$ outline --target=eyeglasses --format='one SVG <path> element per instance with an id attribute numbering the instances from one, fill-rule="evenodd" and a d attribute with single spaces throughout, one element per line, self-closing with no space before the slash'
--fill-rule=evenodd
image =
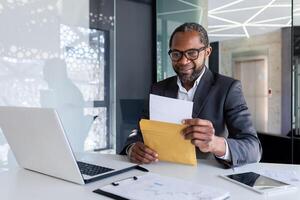
<path id="1" fill-rule="evenodd" d="M 169 56 L 170 56 L 171 60 L 176 62 L 180 60 L 181 60 L 182 56 L 184 55 L 187 59 L 192 60 L 196 60 L 198 57 L 200 52 L 206 49 L 207 47 L 205 46 L 203 47 L 202 47 L 198 49 L 189 49 L 185 51 L 173 50 L 170 49 L 168 52 Z"/>

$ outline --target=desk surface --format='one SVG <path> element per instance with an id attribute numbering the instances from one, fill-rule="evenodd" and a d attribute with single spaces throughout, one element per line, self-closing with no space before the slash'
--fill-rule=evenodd
<path id="1" fill-rule="evenodd" d="M 23 169 L 17 166 L 1 167 L 0 165 L 0 199 L 11 200 L 17 199 L 28 200 L 68 199 L 77 200 L 86 200 L 109 199 L 92 192 L 95 189 L 104 185 L 120 179 L 134 175 L 140 175 L 142 172 L 135 170 L 119 175 L 95 182 L 85 185 L 79 185 L 26 170 Z M 223 179 L 219 177 L 219 175 L 232 173 L 233 169 L 223 169 L 216 161 L 210 160 L 198 160 L 198 165 L 197 167 L 161 162 L 144 166 L 152 172 L 167 176 L 176 177 L 200 184 L 222 188 L 230 192 L 230 199 L 236 200 L 245 199 L 270 199 L 274 200 L 281 199 L 287 199 L 291 200 L 295 199 L 299 199 L 300 194 L 300 182 L 297 184 L 299 188 L 297 191 L 290 192 L 273 196 L 264 196 Z M 253 171 L 258 172 L 266 170 L 292 170 L 300 174 L 300 165 L 271 164 L 269 163 L 257 163 L 240 167 L 235 169 L 235 172 Z M 97 154 L 88 154 L 83 156 L 95 161 L 95 163 L 100 163 L 97 159 Z M 127 159 L 123 157 L 115 155 L 107 155 L 110 156 L 114 156 L 118 159 Z"/>

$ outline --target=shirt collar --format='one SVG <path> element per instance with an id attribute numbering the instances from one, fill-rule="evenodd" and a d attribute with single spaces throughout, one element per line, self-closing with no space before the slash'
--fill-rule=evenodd
<path id="1" fill-rule="evenodd" d="M 201 73 L 194 83 L 193 87 L 190 89 L 196 88 L 198 85 L 206 69 L 206 66 L 204 66 L 202 71 Z M 179 88 L 180 91 L 182 91 L 186 92 L 186 90 L 183 86 L 180 80 L 179 76 L 177 76 L 177 84 Z"/>

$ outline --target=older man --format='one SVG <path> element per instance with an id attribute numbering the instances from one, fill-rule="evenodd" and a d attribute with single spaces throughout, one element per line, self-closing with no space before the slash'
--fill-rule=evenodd
<path id="1" fill-rule="evenodd" d="M 177 75 L 156 83 L 152 86 L 151 93 L 162 96 L 180 99 L 194 102 L 192 119 L 186 119 L 182 122 L 188 126 L 182 132 L 185 139 L 190 140 L 195 145 L 198 158 L 215 158 L 227 167 L 236 166 L 260 161 L 262 149 L 255 129 L 251 121 L 250 114 L 243 95 L 240 81 L 211 72 L 205 65 L 205 62 L 211 53 L 212 49 L 209 45 L 209 42 L 206 30 L 200 25 L 195 23 L 185 23 L 175 29 L 170 38 L 169 45 L 170 49 L 168 53 L 172 63 L 173 68 Z M 152 149 L 143 144 L 143 139 L 139 130 L 135 133 L 130 135 L 121 154 L 127 154 L 132 162 L 139 163 L 150 163 L 158 161 L 159 155 Z"/>

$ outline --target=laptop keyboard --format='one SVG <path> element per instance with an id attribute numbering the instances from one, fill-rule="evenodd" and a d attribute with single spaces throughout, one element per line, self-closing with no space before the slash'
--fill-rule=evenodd
<path id="1" fill-rule="evenodd" d="M 82 162 L 78 161 L 77 162 L 77 163 L 81 173 L 85 175 L 93 176 L 104 173 L 108 172 L 113 170 L 113 169 L 100 166 L 95 165 Z"/>

